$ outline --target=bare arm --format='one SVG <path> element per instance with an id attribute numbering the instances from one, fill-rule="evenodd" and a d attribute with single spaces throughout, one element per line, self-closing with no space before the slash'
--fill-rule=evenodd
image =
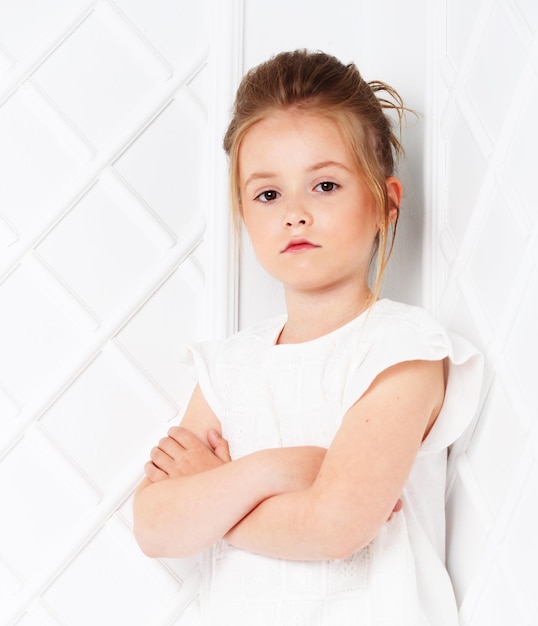
<path id="1" fill-rule="evenodd" d="M 143 551 L 149 556 L 179 557 L 197 553 L 211 545 L 226 534 L 236 523 L 266 498 L 287 491 L 296 484 L 295 468 L 286 449 L 261 451 L 213 469 L 194 474 L 152 483 L 147 479 L 138 489 L 134 505 L 135 535 Z M 307 461 L 308 449 L 297 448 L 295 457 L 300 459 L 301 453 Z"/>
<path id="2" fill-rule="evenodd" d="M 194 392 L 180 427 L 176 427 L 152 450 L 151 459 L 145 466 L 146 478 L 139 487 L 135 496 L 134 508 L 135 536 L 143 551 L 150 556 L 180 557 L 199 552 L 221 538 L 264 499 L 286 491 L 305 488 L 312 483 L 319 469 L 325 451 L 319 448 L 292 448 L 261 451 L 233 462 L 228 462 L 227 449 L 215 455 L 215 448 L 219 443 L 220 424 L 197 387 Z M 208 430 L 215 436 L 205 437 Z"/>
<path id="3" fill-rule="evenodd" d="M 275 496 L 265 500 L 226 535 L 227 540 L 237 547 L 277 558 L 312 560 L 344 557 L 368 544 L 386 521 L 406 482 L 421 442 L 433 424 L 440 410 L 444 395 L 443 362 L 414 361 L 393 366 L 378 376 L 365 395 L 348 411 L 313 484 L 307 489 Z"/>
<path id="4" fill-rule="evenodd" d="M 442 362 L 413 362 L 394 366 L 378 377 L 369 390 L 349 411 L 328 453 L 318 448 L 290 448 L 261 451 L 230 463 L 212 454 L 212 445 L 205 435 L 208 428 L 220 432 L 220 424 L 197 388 L 182 423 L 189 428 L 176 429 L 181 453 L 176 459 L 157 448 L 160 461 L 148 463 L 147 478 L 139 487 L 135 500 L 135 534 L 143 550 L 151 556 L 183 556 L 200 551 L 224 536 L 234 545 L 270 556 L 294 559 L 320 559 L 337 557 L 354 551 L 369 542 L 390 515 L 406 481 L 421 440 L 440 410 L 444 389 Z M 167 473 L 161 469 L 167 462 L 170 468 Z"/>

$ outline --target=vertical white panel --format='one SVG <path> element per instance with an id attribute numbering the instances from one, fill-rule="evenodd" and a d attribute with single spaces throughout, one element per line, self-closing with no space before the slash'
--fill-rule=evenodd
<path id="1" fill-rule="evenodd" d="M 534 111 L 537 79 L 536 50 L 538 33 L 529 2 L 464 2 L 449 0 L 435 3 L 431 26 L 432 74 L 430 148 L 433 175 L 429 191 L 434 210 L 431 216 L 431 236 L 426 239 L 426 254 L 431 268 L 428 301 L 450 328 L 462 333 L 483 350 L 487 361 L 482 404 L 477 424 L 452 451 L 448 507 L 448 562 L 457 594 L 462 626 L 532 624 L 536 614 L 535 590 L 537 578 L 531 565 L 538 556 L 537 547 L 528 520 L 532 517 L 529 494 L 537 491 L 538 425 L 538 402 L 530 371 L 538 338 L 535 326 L 538 304 L 536 286 L 536 240 L 535 199 L 529 192 L 530 163 L 535 162 L 534 149 L 538 128 Z"/>

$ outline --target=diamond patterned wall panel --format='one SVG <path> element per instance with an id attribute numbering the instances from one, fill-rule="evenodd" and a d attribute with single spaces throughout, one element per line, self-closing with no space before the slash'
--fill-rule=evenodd
<path id="1" fill-rule="evenodd" d="M 143 556 L 132 535 L 132 497 L 151 447 L 181 415 L 193 387 L 181 355 L 186 343 L 233 331 L 231 311 L 235 303 L 233 254 L 228 235 L 226 164 L 220 146 L 222 133 L 216 107 L 227 113 L 239 58 L 235 31 L 240 23 L 240 2 L 195 2 L 119 0 L 25 0 L 0 3 L 0 266 L 0 488 L 3 504 L 0 520 L 0 625 L 78 626 L 83 624 L 186 625 L 195 609 L 196 560 L 152 560 Z"/>
<path id="2" fill-rule="evenodd" d="M 531 527 L 538 487 L 538 406 L 533 361 L 538 342 L 535 320 L 538 312 L 538 262 L 535 194 L 531 192 L 538 127 L 535 114 L 538 79 L 538 22 L 535 2 L 501 0 L 465 2 L 448 0 L 435 4 L 437 54 L 436 98 L 439 145 L 434 146 L 434 153 L 442 156 L 433 197 L 438 209 L 433 220 L 432 254 L 438 271 L 436 284 L 432 285 L 433 305 L 449 326 L 470 338 L 486 355 L 486 369 L 481 408 L 474 429 L 452 450 L 448 500 L 448 563 L 454 581 L 462 626 L 535 625 L 538 545 Z M 437 240 L 442 253 L 435 254 Z"/>
<path id="3" fill-rule="evenodd" d="M 233 301 L 232 252 L 223 241 L 228 239 L 224 160 L 217 158 L 231 94 L 237 79 L 242 6 L 240 0 L 181 3 L 174 0 L 20 0 L 0 3 L 0 216 L 0 491 L 7 506 L 0 517 L 0 625 L 71 626 L 87 623 L 178 626 L 193 623 L 196 561 L 157 561 L 143 558 L 132 539 L 132 495 L 149 447 L 180 415 L 192 386 L 180 357 L 185 342 L 233 330 L 223 297 Z M 533 624 L 536 608 L 534 565 L 538 557 L 532 530 L 538 459 L 537 399 L 531 357 L 538 344 L 535 327 L 538 288 L 537 223 L 533 181 L 537 132 L 535 106 L 538 84 L 538 14 L 534 0 L 439 0 L 433 4 L 436 102 L 433 154 L 442 155 L 433 174 L 432 238 L 424 241 L 432 260 L 431 306 L 451 327 L 472 339 L 486 354 L 486 380 L 478 423 L 452 452 L 448 505 L 449 538 L 448 557 L 464 626 Z"/>
<path id="4" fill-rule="evenodd" d="M 151 299 L 146 303 L 120 332 L 116 337 L 119 343 L 145 371 L 172 402 L 180 403 L 189 390 L 187 373 L 180 357 L 182 348 L 186 343 L 204 339 L 204 326 L 203 320 L 205 314 L 202 297 L 204 277 L 199 264 L 192 254 L 159 289 Z M 196 317 L 191 314 L 190 306 L 202 313 Z M 184 306 L 188 300 L 189 307 Z"/>
<path id="5" fill-rule="evenodd" d="M 143 557 L 134 542 L 132 534 L 120 520 L 113 516 L 99 531 L 44 593 L 44 602 L 61 623 L 86 625 L 91 626 L 98 623 L 118 624 L 125 623 L 136 623 L 145 624 L 158 623 L 173 610 L 175 596 L 180 587 L 179 581 L 175 581 L 168 570 Z M 100 599 L 96 603 L 83 589 L 90 587 L 93 596 Z M 133 594 L 134 589 L 143 590 L 143 593 Z"/>
<path id="6" fill-rule="evenodd" d="M 4 173 L 3 182 L 0 192 L 3 219 L 13 230 L 13 238 L 33 228 L 37 230 L 44 227 L 62 204 L 67 202 L 88 156 L 78 144 L 82 143 L 72 128 L 63 124 L 47 100 L 29 83 L 25 83 L 4 102 L 0 110 L 0 132 L 2 139 L 0 146 L 0 164 Z"/>
<path id="7" fill-rule="evenodd" d="M 175 233 L 183 233 L 192 220 L 200 219 L 200 215 L 203 205 L 204 189 L 207 183 L 203 175 L 203 164 L 207 114 L 197 97 L 190 88 L 186 87 L 179 92 L 173 101 L 160 113 L 147 130 L 114 162 L 114 169 L 139 198 Z M 185 206 L 185 211 L 177 211 L 178 200 Z"/>
<path id="8" fill-rule="evenodd" d="M 2 516 L 2 558 L 8 567 L 25 580 L 33 574 L 37 565 L 50 561 L 65 542 L 65 536 L 70 534 L 74 525 L 81 522 L 88 510 L 81 493 L 70 484 L 70 477 L 61 475 L 59 464 L 49 465 L 45 445 L 40 445 L 39 437 L 26 437 L 12 448 L 1 464 L 1 479 L 2 493 L 9 505 L 4 508 Z"/>
<path id="9" fill-rule="evenodd" d="M 164 245 L 158 246 L 149 236 L 143 224 L 139 225 L 131 218 L 130 211 L 136 211 L 137 207 L 130 207 L 137 201 L 123 189 L 108 189 L 108 185 L 101 178 L 43 240 L 37 247 L 37 252 L 44 261 L 77 295 L 101 320 L 119 306 L 126 296 L 136 288 L 142 274 L 151 273 L 158 264 Z M 147 221 L 151 224 L 151 216 L 147 214 Z"/>
<path id="10" fill-rule="evenodd" d="M 107 2 L 99 2 L 84 21 L 70 35 L 40 66 L 33 75 L 32 79 L 87 139 L 96 147 L 100 147 L 125 123 L 140 110 L 156 85 L 169 77 L 169 69 L 146 43 Z"/>
<path id="11" fill-rule="evenodd" d="M 29 255 L 10 273 L 0 285 L 0 300 L 3 304 L 0 308 L 0 343 L 3 357 L 0 367 L 0 375 L 1 385 L 18 405 L 29 402 L 34 395 L 39 393 L 49 386 L 56 377 L 56 372 L 66 366 L 77 349 L 81 349 L 84 341 L 84 332 L 75 321 L 69 318 L 68 313 L 54 301 L 54 293 L 47 289 L 49 284 L 43 280 L 42 272 L 35 270 L 40 267 L 38 262 L 33 263 L 33 257 Z"/>
<path id="12" fill-rule="evenodd" d="M 63 29 L 70 20 L 76 19 L 80 13 L 86 11 L 93 3 L 86 0 L 52 0 L 46 3 L 34 2 L 30 0 L 24 0 L 15 3 L 3 2 L 0 7 L 0 39 L 4 53 L 12 59 L 13 66 L 25 60 L 40 41 L 45 40 L 52 34 Z"/>

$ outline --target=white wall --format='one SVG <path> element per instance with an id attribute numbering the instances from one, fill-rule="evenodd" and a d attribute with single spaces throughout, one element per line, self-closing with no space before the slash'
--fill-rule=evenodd
<path id="1" fill-rule="evenodd" d="M 466 451 L 454 462 L 449 495 L 449 563 L 461 608 L 461 622 L 464 626 L 520 624 L 536 624 L 538 576 L 536 570 L 538 543 L 533 529 L 538 489 L 538 396 L 536 390 L 534 358 L 538 343 L 536 324 L 538 305 L 537 205 L 534 189 L 538 127 L 536 108 L 538 92 L 538 5 L 533 1 L 451 1 L 437 4 L 432 23 L 435 88 L 432 92 L 434 109 L 430 156 L 435 164 L 432 174 L 432 224 L 429 302 L 447 324 L 469 336 L 486 354 L 486 376 L 480 420 L 468 440 L 460 443 L 458 452 Z"/>
<path id="2" fill-rule="evenodd" d="M 226 165 L 219 139 L 239 67 L 237 48 L 239 17 L 233 3 L 117 0 L 60 0 L 19 2 L 0 2 L 0 623 L 25 625 L 141 625 L 174 623 L 191 598 L 188 563 L 153 561 L 144 557 L 135 544 L 131 529 L 131 495 L 151 446 L 178 420 L 190 389 L 180 357 L 182 345 L 193 339 L 227 334 L 234 326 L 233 246 L 229 245 L 225 184 Z"/>
<path id="3" fill-rule="evenodd" d="M 179 418 L 189 392 L 179 354 L 184 343 L 202 337 L 220 336 L 284 308 L 280 290 L 257 266 L 245 243 L 237 288 L 226 206 L 225 160 L 219 147 L 233 91 L 242 72 L 277 51 L 299 47 L 320 48 L 357 63 L 366 78 L 389 81 L 421 115 L 406 131 L 407 160 L 401 172 L 406 187 L 399 241 L 385 288 L 387 296 L 423 304 L 479 345 L 488 357 L 480 422 L 453 454 L 449 498 L 449 563 L 455 582 L 463 626 L 535 624 L 538 545 L 531 528 L 538 477 L 537 406 L 530 350 L 538 345 L 535 324 L 537 304 L 536 202 L 531 195 L 537 125 L 535 118 L 538 16 L 534 0 L 361 1 L 207 0 L 190 3 L 173 0 L 5 0 L 0 2 L 0 613 L 0 625 L 49 626 L 189 624 L 188 607 L 196 581 L 189 577 L 190 563 L 146 560 L 138 551 L 131 534 L 131 496 L 150 446 Z"/>

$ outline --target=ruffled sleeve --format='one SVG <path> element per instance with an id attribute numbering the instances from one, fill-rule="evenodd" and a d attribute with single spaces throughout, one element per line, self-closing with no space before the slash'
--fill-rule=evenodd
<path id="1" fill-rule="evenodd" d="M 448 375 L 444 401 L 442 409 L 433 427 L 421 446 L 420 453 L 436 452 L 447 447 L 455 442 L 465 431 L 475 416 L 478 406 L 483 375 L 483 356 L 467 341 L 454 333 L 448 333 L 447 337 L 449 341 L 448 352 Z"/>
<path id="2" fill-rule="evenodd" d="M 417 360 L 441 360 L 447 358 L 447 383 L 443 407 L 437 420 L 421 447 L 420 453 L 438 451 L 451 445 L 464 431 L 473 419 L 477 408 L 482 380 L 483 362 L 482 356 L 469 342 L 457 335 L 447 332 L 438 322 L 422 309 L 390 302 L 364 323 L 371 326 L 365 334 L 368 338 L 367 345 L 362 348 L 363 356 L 349 373 L 344 394 L 344 407 L 347 411 L 366 391 L 376 377 L 387 368 L 402 362 Z"/>
<path id="3" fill-rule="evenodd" d="M 205 399 L 214 413 L 218 416 L 221 414 L 222 407 L 216 392 L 217 381 L 215 379 L 217 369 L 213 365 L 218 358 L 222 345 L 222 341 L 210 341 L 208 342 L 202 342 L 185 347 L 181 355 L 181 359 L 182 363 L 187 369 L 194 382 L 193 387 L 198 384 Z"/>

